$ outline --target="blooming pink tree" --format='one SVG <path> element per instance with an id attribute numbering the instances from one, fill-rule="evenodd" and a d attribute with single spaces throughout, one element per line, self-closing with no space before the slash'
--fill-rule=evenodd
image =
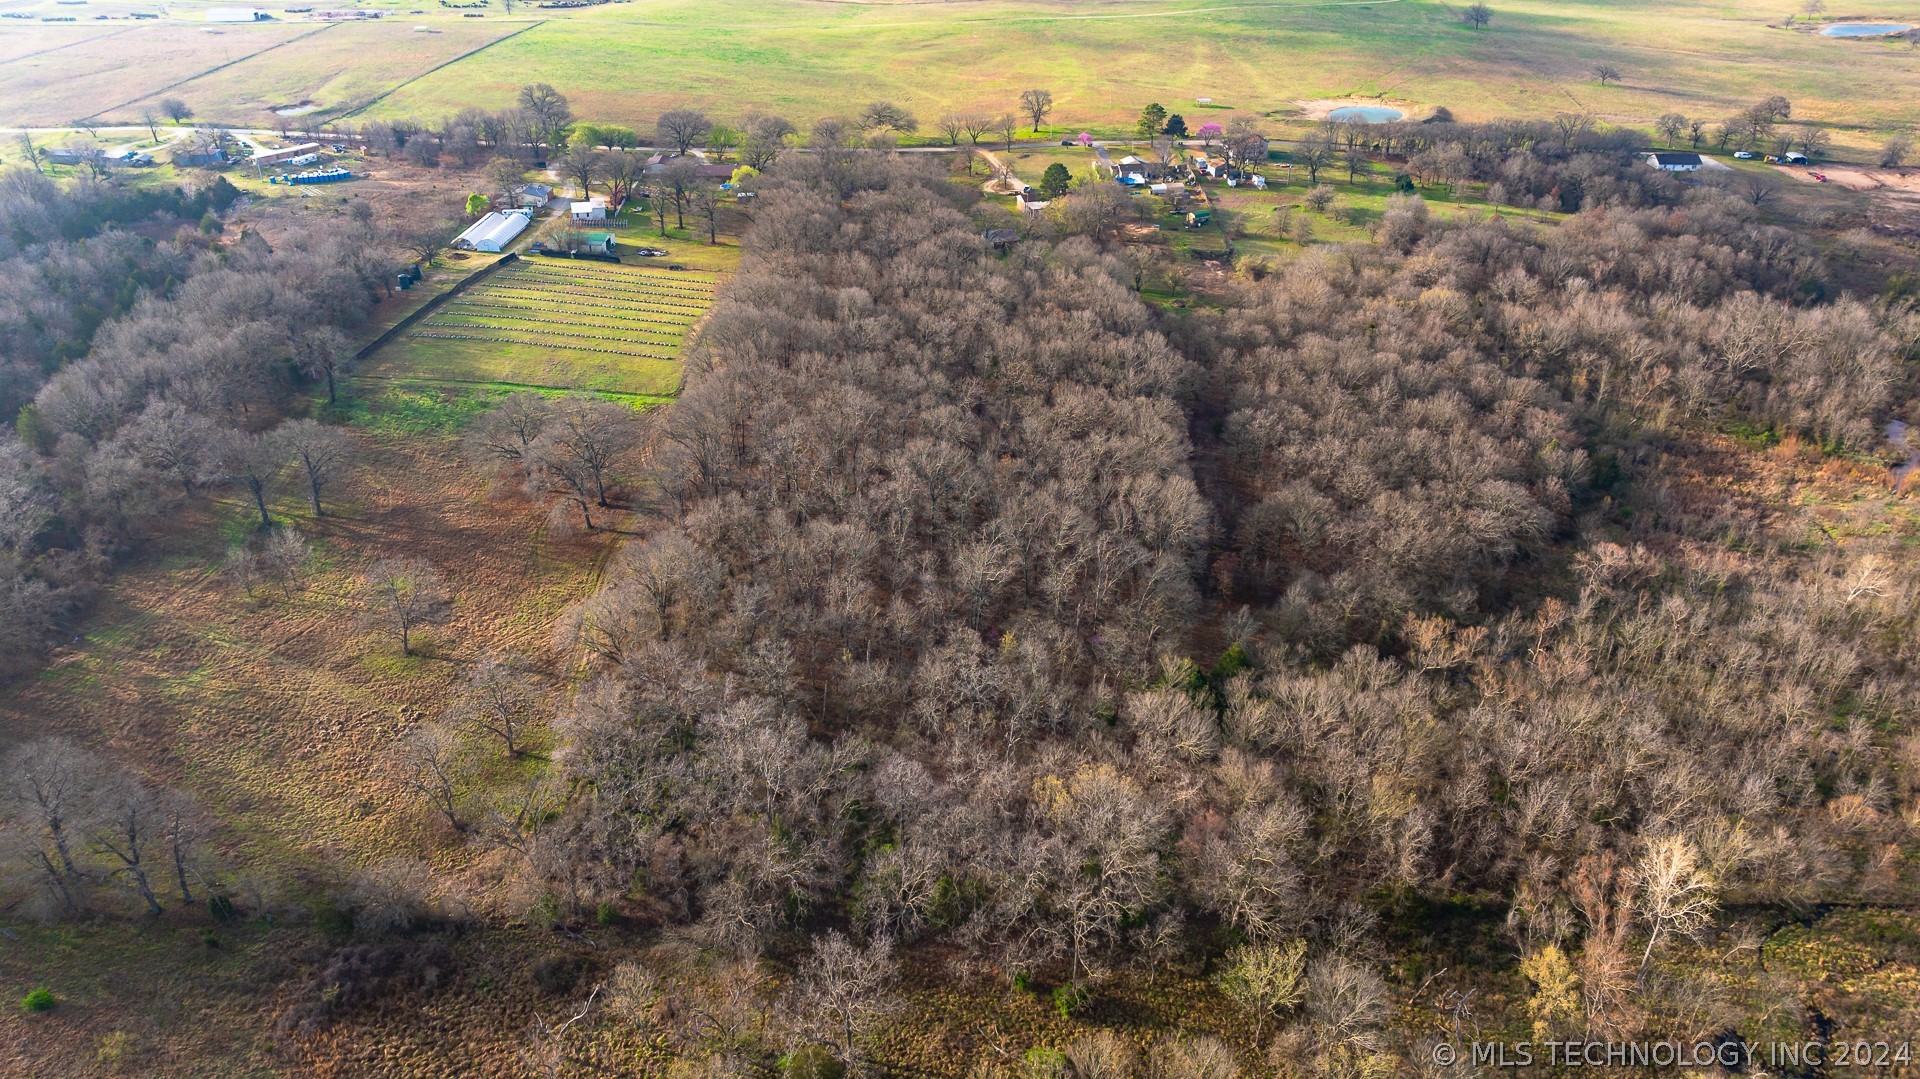
<path id="1" fill-rule="evenodd" d="M 1077 136 L 1077 140 L 1080 145 L 1084 147 L 1092 147 L 1094 140 L 1090 133 L 1082 132 Z"/>
<path id="2" fill-rule="evenodd" d="M 1223 135 L 1223 126 L 1216 122 L 1207 122 L 1198 128 L 1196 134 L 1202 139 L 1205 146 L 1210 149 L 1213 141 Z"/>

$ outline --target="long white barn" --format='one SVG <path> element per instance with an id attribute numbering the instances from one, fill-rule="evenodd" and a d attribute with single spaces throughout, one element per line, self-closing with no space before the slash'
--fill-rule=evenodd
<path id="1" fill-rule="evenodd" d="M 529 225 L 531 217 L 531 209 L 513 209 L 511 210 L 490 212 L 464 231 L 453 243 L 452 247 L 499 254 Z"/>

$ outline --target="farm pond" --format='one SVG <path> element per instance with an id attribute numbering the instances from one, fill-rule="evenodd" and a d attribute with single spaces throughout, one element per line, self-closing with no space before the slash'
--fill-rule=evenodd
<path id="1" fill-rule="evenodd" d="M 1326 119 L 1337 122 L 1384 123 L 1400 120 L 1404 115 L 1401 110 L 1383 106 L 1348 106 L 1329 110 Z"/>
<path id="2" fill-rule="evenodd" d="M 1905 24 L 1845 23 L 1827 26 L 1820 31 L 1821 36 L 1836 37 L 1849 37 L 1882 36 L 1903 33 L 1914 27 Z"/>

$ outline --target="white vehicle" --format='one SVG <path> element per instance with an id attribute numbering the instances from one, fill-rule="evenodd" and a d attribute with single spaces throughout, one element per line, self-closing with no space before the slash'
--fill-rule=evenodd
<path id="1" fill-rule="evenodd" d="M 1733 156 L 1737 159 L 1744 160 L 1749 160 L 1753 158 L 1753 153 L 1743 150 L 1735 152 Z"/>

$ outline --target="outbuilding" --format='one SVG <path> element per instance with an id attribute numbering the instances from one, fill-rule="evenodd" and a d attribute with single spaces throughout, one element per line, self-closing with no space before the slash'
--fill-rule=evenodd
<path id="1" fill-rule="evenodd" d="M 276 150 L 257 150 L 251 160 L 255 165 L 294 164 L 305 164 L 317 161 L 321 144 L 309 142 Z M 297 159 L 308 158 L 303 162 Z"/>
<path id="2" fill-rule="evenodd" d="M 1790 165 L 1807 165 L 1809 161 L 1808 157 L 1803 153 L 1795 151 L 1790 151 L 1782 155 L 1783 162 Z"/>
<path id="3" fill-rule="evenodd" d="M 1672 172 L 1692 172 L 1702 169 L 1702 158 L 1698 153 L 1686 152 L 1653 152 L 1646 155 L 1647 163 L 1658 170 Z"/>
<path id="4" fill-rule="evenodd" d="M 527 227 L 531 219 L 531 211 L 527 209 L 510 209 L 512 210 L 491 212 L 482 217 L 455 239 L 452 247 L 487 253 L 500 253 Z"/>
<path id="5" fill-rule="evenodd" d="M 604 199 L 594 198 L 586 201 L 575 201 L 570 203 L 570 215 L 573 221 L 591 221 L 606 220 L 608 208 Z"/>

